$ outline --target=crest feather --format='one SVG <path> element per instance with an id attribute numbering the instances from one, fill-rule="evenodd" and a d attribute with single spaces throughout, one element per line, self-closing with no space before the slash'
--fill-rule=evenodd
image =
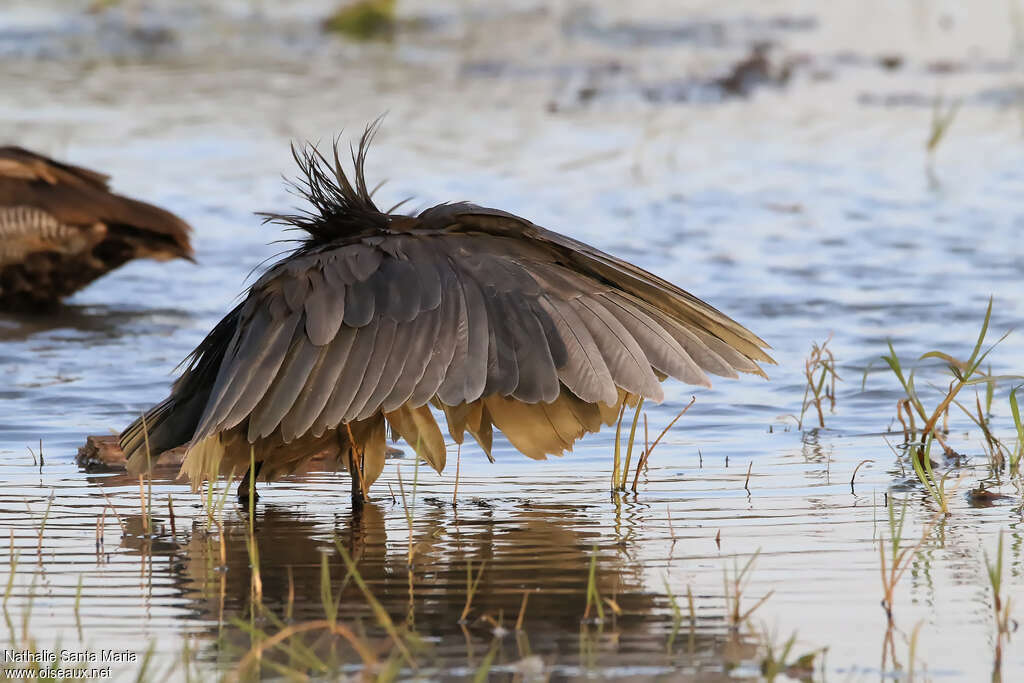
<path id="1" fill-rule="evenodd" d="M 333 157 L 330 162 L 316 146 L 308 142 L 300 148 L 292 145 L 292 153 L 300 171 L 300 176 L 290 183 L 292 190 L 311 205 L 311 209 L 298 211 L 291 214 L 261 213 L 265 221 L 288 226 L 308 233 L 307 244 L 320 244 L 343 238 L 387 228 L 390 218 L 374 204 L 372 197 L 373 191 L 367 187 L 364 170 L 368 151 L 380 123 L 379 119 L 367 126 L 359 140 L 358 147 L 349 146 L 353 167 L 352 179 L 347 175 L 340 161 L 339 148 L 340 140 L 336 138 L 332 146 Z"/>

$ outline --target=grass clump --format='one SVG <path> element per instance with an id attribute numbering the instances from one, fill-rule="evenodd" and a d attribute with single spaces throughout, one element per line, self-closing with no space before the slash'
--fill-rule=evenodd
<path id="1" fill-rule="evenodd" d="M 627 486 L 633 449 L 641 416 L 643 414 L 645 438 L 644 449 L 639 456 L 631 488 L 632 493 L 636 494 L 641 470 L 647 465 L 650 455 L 666 434 L 689 409 L 695 403 L 696 398 L 692 397 L 690 402 L 673 418 L 652 443 L 647 443 L 647 423 L 646 414 L 641 411 L 644 402 L 642 398 L 638 399 L 631 424 L 627 442 L 624 464 L 622 460 L 621 441 L 622 426 L 627 402 L 623 401 L 616 424 L 611 481 L 611 491 L 625 491 Z"/>
<path id="2" fill-rule="evenodd" d="M 996 342 L 983 351 L 992 313 L 992 299 L 990 298 L 978 337 L 970 355 L 966 360 L 960 360 L 948 353 L 938 350 L 932 350 L 922 355 L 919 360 L 935 358 L 945 362 L 952 376 L 948 386 L 940 390 L 940 397 L 935 407 L 927 407 L 915 385 L 915 371 L 905 372 L 893 345 L 889 342 L 889 354 L 882 357 L 899 381 L 907 397 L 897 402 L 897 417 L 903 426 L 905 442 L 908 448 L 916 475 L 944 514 L 949 514 L 948 496 L 945 490 L 945 477 L 937 478 L 933 469 L 930 453 L 933 442 L 938 442 L 948 457 L 957 455 L 946 442 L 948 412 L 951 405 L 957 405 L 981 428 L 993 453 L 1001 452 L 1002 445 L 992 434 L 979 398 L 977 402 L 977 415 L 955 400 L 964 387 L 983 384 L 990 386 L 997 381 L 1010 378 L 995 376 L 982 370 L 982 363 L 989 354 L 1009 333 L 1005 334 Z M 986 404 L 991 393 L 986 391 Z M 943 419 L 943 428 L 939 427 L 939 420 Z M 919 419 L 922 424 L 921 428 L 916 427 Z M 1016 402 L 1013 396 L 1011 406 Z"/>
<path id="3" fill-rule="evenodd" d="M 395 13 L 397 0 L 358 0 L 351 3 L 345 3 L 323 21 L 323 27 L 325 31 L 341 34 L 359 40 L 368 40 L 387 37 L 393 34 L 395 26 Z"/>
<path id="4" fill-rule="evenodd" d="M 825 423 L 822 405 L 825 400 L 830 401 L 830 411 L 834 412 L 836 401 L 836 381 L 840 379 L 835 371 L 835 358 L 828 345 L 831 340 L 831 336 L 820 345 L 813 341 L 810 354 L 805 361 L 805 376 L 807 384 L 805 390 L 798 426 L 801 431 L 806 412 L 812 405 L 816 409 L 819 427 L 824 429 Z"/>

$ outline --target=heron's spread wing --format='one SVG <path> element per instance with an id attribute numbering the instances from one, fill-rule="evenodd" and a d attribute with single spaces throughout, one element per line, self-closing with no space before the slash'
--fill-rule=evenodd
<path id="1" fill-rule="evenodd" d="M 729 357 L 737 370 L 764 375 L 757 362 L 775 363 L 763 349 L 769 347 L 765 341 L 699 298 L 643 269 L 569 237 L 543 228 L 510 213 L 466 203 L 440 205 L 427 210 L 419 217 L 427 224 L 439 229 L 484 232 L 547 245 L 558 260 L 575 272 L 606 282 L 636 297 L 682 324 L 718 353 Z M 700 348 L 693 348 L 694 352 L 700 354 Z"/>
<path id="2" fill-rule="evenodd" d="M 192 442 L 243 425 L 251 443 L 277 434 L 284 443 L 383 413 L 394 430 L 436 466 L 443 466 L 443 441 L 426 405 L 432 401 L 447 413 L 450 431 L 458 441 L 467 429 L 489 450 L 492 422 L 521 450 L 534 458 L 566 449 L 585 432 L 596 430 L 626 397 L 663 398 L 659 380 L 668 375 L 691 384 L 710 385 L 705 372 L 733 376 L 739 371 L 761 372 L 754 361 L 767 359 L 752 334 L 713 309 L 648 274 L 595 251 L 584 268 L 544 240 L 455 228 L 371 236 L 291 257 L 266 273 L 253 287 L 243 306 Z"/>

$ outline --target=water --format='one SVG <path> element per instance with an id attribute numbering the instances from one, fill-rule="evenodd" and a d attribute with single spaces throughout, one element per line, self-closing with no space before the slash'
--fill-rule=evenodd
<path id="1" fill-rule="evenodd" d="M 399 467 L 409 503 L 415 466 L 410 456 L 390 461 L 362 517 L 350 517 L 346 476 L 318 471 L 265 486 L 254 519 L 265 607 L 298 623 L 324 618 L 320 563 L 326 557 L 341 624 L 361 624 L 374 648 L 388 645 L 361 592 L 346 576 L 338 545 L 359 558 L 360 574 L 396 624 L 409 624 L 423 641 L 415 656 L 425 678 L 471 677 L 492 653 L 491 672 L 510 678 L 628 677 L 648 680 L 758 678 L 767 645 L 797 638 L 789 659 L 827 647 L 806 674 L 816 679 L 876 679 L 908 672 L 915 627 L 914 670 L 935 679 L 976 680 L 992 675 L 996 637 L 983 554 L 1005 532 L 1005 591 L 1018 605 L 1024 595 L 1020 491 L 1006 479 L 991 480 L 978 428 L 954 409 L 950 444 L 968 457 L 947 518 L 932 529 L 896 589 L 893 659 L 887 656 L 877 540 L 889 537 L 887 499 L 907 502 L 906 540 L 912 547 L 932 521 L 936 507 L 886 444 L 901 390 L 880 359 L 890 339 L 906 364 L 934 347 L 967 357 L 991 295 L 993 340 L 1019 323 L 1024 305 L 1015 290 L 1022 273 L 1021 69 L 1008 10 L 920 2 L 902 11 L 883 5 L 823 9 L 813 2 L 743 3 L 726 12 L 660 3 L 571 5 L 400 3 L 402 26 L 391 43 L 353 43 L 321 35 L 316 24 L 332 3 L 196 5 L 130 2 L 93 17 L 66 3 L 18 4 L 0 11 L 0 90 L 0 129 L 6 139 L 112 174 L 116 190 L 171 208 L 193 224 L 200 265 L 133 263 L 75 296 L 56 318 L 0 318 L 4 410 L 0 422 L 0 531 L 20 554 L 9 600 L 5 648 L 27 631 L 44 647 L 131 647 L 141 656 L 153 642 L 152 674 L 170 669 L 187 645 L 204 673 L 230 670 L 249 647 L 250 581 L 246 512 L 230 502 L 223 511 L 225 570 L 217 530 L 209 531 L 201 496 L 165 477 L 154 481 L 152 498 L 161 536 L 145 538 L 137 482 L 118 473 L 82 473 L 73 458 L 87 435 L 115 432 L 166 393 L 173 369 L 235 301 L 249 272 L 282 248 L 276 227 L 261 227 L 253 212 L 293 206 L 280 175 L 294 173 L 287 141 L 353 136 L 381 112 L 388 112 L 369 163 L 371 180 L 386 179 L 381 204 L 414 195 L 413 208 L 461 198 L 503 208 L 630 259 L 710 301 L 770 341 L 778 364 L 764 380 L 718 381 L 711 391 L 668 383 L 665 404 L 647 407 L 651 439 L 691 398 L 697 401 L 653 454 L 635 495 L 609 496 L 612 431 L 588 437 L 566 458 L 533 463 L 499 443 L 492 465 L 473 447 L 462 452 L 456 508 L 451 504 L 456 472 L 419 471 L 413 526 L 414 561 L 410 585 L 408 521 L 399 494 Z M 825 429 L 798 432 L 806 353 L 830 334 L 842 381 Z M 756 40 L 773 40 L 772 68 L 792 64 L 785 85 L 757 84 L 750 97 L 736 97 L 715 86 Z M 770 593 L 737 635 L 730 629 L 724 581 L 759 551 L 742 596 L 742 612 Z M 935 99 L 963 104 L 929 164 L 925 149 Z M 1024 372 L 1024 337 L 1013 333 L 989 358 L 997 375 Z M 582 623 L 592 554 L 596 575 L 606 620 Z M 1012 441 L 1006 381 L 996 388 L 993 411 L 997 432 Z M 972 506 L 966 493 L 984 479 L 1006 497 L 985 508 Z M 1022 650 L 1012 640 L 1003 653 L 1005 681 L 1024 673 Z M 468 560 L 484 571 L 464 624 Z M 918 387 L 946 384 L 941 367 L 924 362 Z M 11 550 L 0 541 L 0 586 L 8 583 Z M 529 594 L 521 636 L 512 632 L 525 593 Z M 135 676 L 139 662 L 114 666 L 116 675 Z M 331 644 L 309 638 L 310 647 L 328 658 Z M 336 643 L 338 658 L 356 664 L 356 654 Z M 174 496 L 175 534 L 171 536 L 167 497 Z M 897 69 L 883 68 L 879 57 L 900 56 Z M 673 595 L 683 616 L 674 632 Z"/>

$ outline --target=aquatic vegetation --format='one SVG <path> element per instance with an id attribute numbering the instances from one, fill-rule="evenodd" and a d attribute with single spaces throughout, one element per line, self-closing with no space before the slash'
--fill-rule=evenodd
<path id="1" fill-rule="evenodd" d="M 358 40 L 367 40 L 390 36 L 394 30 L 397 0 L 356 0 L 352 2 L 345 2 L 327 18 L 323 22 L 324 31 L 339 33 Z"/>
<path id="2" fill-rule="evenodd" d="M 1004 587 L 1004 553 L 1003 534 L 1001 530 L 999 537 L 995 561 L 993 562 L 986 551 L 984 556 L 987 574 L 992 592 L 992 605 L 994 621 L 996 628 L 996 640 L 993 671 L 993 681 L 1002 670 L 1003 646 L 1009 641 L 1011 633 L 1016 630 L 1017 625 L 1014 621 L 1011 628 L 1011 597 L 1005 594 Z"/>
<path id="3" fill-rule="evenodd" d="M 937 520 L 926 525 L 918 542 L 912 546 L 904 544 L 904 528 L 907 510 L 907 500 L 903 499 L 898 516 L 895 511 L 896 503 L 890 493 L 887 497 L 887 505 L 889 537 L 888 542 L 881 535 L 878 539 L 881 577 L 883 592 L 881 604 L 891 628 L 894 622 L 893 609 L 897 585 L 909 566 L 914 555 L 925 543 Z"/>
<path id="4" fill-rule="evenodd" d="M 805 371 L 806 386 L 797 428 L 802 431 L 804 418 L 808 408 L 812 406 L 816 409 L 819 428 L 825 428 L 825 422 L 822 404 L 827 399 L 830 404 L 830 410 L 834 412 L 836 400 L 836 381 L 840 379 L 836 373 L 834 356 L 828 345 L 831 340 L 831 335 L 820 345 L 813 341 L 811 351 L 805 362 Z"/>
<path id="5" fill-rule="evenodd" d="M 486 559 L 481 562 L 475 578 L 473 578 L 472 567 L 472 560 L 468 560 L 466 568 L 466 601 L 465 606 L 460 617 L 460 622 L 465 622 L 469 615 L 472 605 L 473 596 L 476 593 L 486 565 Z"/>
<path id="6" fill-rule="evenodd" d="M 617 415 L 611 484 L 612 491 L 625 491 L 636 433 L 643 403 L 641 398 L 637 403 L 630 429 L 626 452 L 625 465 L 621 465 L 621 432 L 622 422 L 626 405 L 625 402 Z M 645 438 L 644 450 L 639 457 L 635 471 L 631 488 L 632 493 L 636 494 L 641 470 L 645 468 L 653 451 L 668 432 L 696 401 L 696 397 L 692 397 L 690 402 L 672 419 L 650 444 L 647 440 L 647 414 L 643 413 Z"/>
<path id="7" fill-rule="evenodd" d="M 529 595 L 529 592 L 524 591 L 521 604 L 514 629 L 518 633 L 523 632 L 523 624 L 526 613 Z"/>
<path id="8" fill-rule="evenodd" d="M 758 549 L 749 557 L 741 569 L 734 557 L 732 574 L 723 569 L 723 578 L 724 594 L 727 608 L 726 613 L 729 625 L 734 630 L 738 630 L 753 614 L 760 607 L 774 594 L 774 590 L 770 591 L 756 601 L 753 606 L 742 610 L 742 599 L 752 574 L 753 567 L 762 550 Z"/>
<path id="9" fill-rule="evenodd" d="M 797 635 L 794 631 L 789 638 L 781 645 L 777 644 L 771 634 L 766 633 L 763 642 L 765 653 L 762 659 L 760 669 L 764 679 L 770 683 L 780 675 L 784 675 L 790 678 L 807 679 L 813 674 L 817 656 L 828 648 L 805 653 L 790 661 L 790 656 L 797 641 Z"/>
<path id="10" fill-rule="evenodd" d="M 683 618 L 682 612 L 677 602 L 676 597 L 671 588 L 667 576 L 663 577 L 663 583 L 667 597 L 668 597 L 673 616 L 673 624 L 666 647 L 670 652 L 677 635 Z"/>
<path id="11" fill-rule="evenodd" d="M 231 483 L 219 482 L 215 488 L 193 496 L 193 501 L 214 501 L 189 513 L 186 504 L 168 499 L 167 512 L 174 511 L 179 529 L 170 532 L 155 518 L 147 534 L 143 532 L 143 513 L 149 497 L 139 495 L 134 485 L 125 488 L 122 499 L 111 502 L 112 518 L 126 505 L 133 510 L 127 516 L 142 557 L 140 565 L 147 573 L 162 542 L 199 543 L 204 557 L 220 558 L 199 571 L 209 574 L 216 627 L 218 660 L 227 672 L 226 680 L 243 681 L 268 676 L 287 678 L 344 676 L 387 681 L 416 675 L 433 676 L 434 650 L 412 622 L 394 621 L 395 604 L 382 601 L 380 578 L 365 576 L 361 570 L 363 544 L 356 535 L 349 541 L 335 534 L 333 550 L 318 549 L 320 592 L 311 594 L 322 613 L 311 615 L 307 601 L 300 616 L 295 609 L 297 587 L 290 569 L 269 579 L 280 586 L 286 572 L 286 591 L 274 593 L 269 601 L 257 581 L 267 579 L 260 565 L 260 535 L 256 512 L 244 503 L 230 509 L 222 505 L 231 493 Z M 477 603 L 494 599 L 482 578 L 493 566 L 470 553 L 463 569 L 461 625 L 467 635 L 466 677 L 495 676 L 511 667 L 503 615 Z M 616 620 L 623 615 L 618 594 L 610 593 L 599 576 L 605 561 L 602 547 L 595 545 L 585 556 L 585 580 L 578 583 L 581 598 L 580 667 L 600 672 L 604 655 L 617 636 Z M 817 652 L 801 653 L 794 637 L 781 640 L 763 631 L 749 631 L 753 643 L 723 656 L 726 667 L 741 665 L 772 681 L 783 676 L 816 678 Z M 735 557 L 723 569 L 724 606 L 710 613 L 710 624 L 728 624 L 729 638 L 747 643 L 746 626 L 773 593 L 749 598 L 749 585 L 760 551 L 742 559 Z M 662 632 L 666 637 L 666 655 L 685 663 L 706 636 L 697 619 L 697 606 L 705 599 L 688 584 L 677 594 L 665 575 L 663 597 L 670 609 Z M 180 656 L 170 662 L 153 648 L 140 652 L 136 668 L 140 680 L 160 680 L 168 675 L 198 681 L 209 675 L 209 663 L 190 639 L 183 639 Z M 915 550 L 904 543 L 902 529 L 908 506 L 892 500 L 889 538 L 882 540 L 883 575 L 892 578 L 889 591 L 892 595 Z M 531 653 L 529 637 L 535 627 L 526 618 L 530 591 L 523 591 L 518 603 L 515 645 L 526 670 L 551 674 L 550 659 Z M 1004 643 L 1013 627 L 1002 570 L 993 560 L 989 565 L 1000 604 Z M 90 619 L 78 606 L 89 591 L 78 574 L 73 612 L 82 632 L 88 633 Z M 399 532 L 394 550 L 403 572 L 406 555 L 401 501 L 393 502 Z M 21 609 L 20 633 L 31 636 L 30 607 L 23 604 L 25 590 L 19 598 L 8 598 Z M 414 519 L 429 510 L 414 489 L 404 507 Z M 10 597 L 19 563 L 13 546 L 5 568 L 11 567 L 6 594 Z M 30 548 L 38 551 L 37 530 L 51 535 L 53 513 L 44 528 L 37 517 Z M 27 592 L 30 602 L 41 594 L 34 579 Z M 422 534 L 430 538 L 435 532 L 415 529 L 413 547 Z M 911 662 L 907 672 L 913 670 L 915 637 L 911 637 Z M 232 544 L 231 558 L 225 558 L 225 542 Z M 249 573 L 237 574 L 240 558 Z M 192 514 L 193 525 L 183 523 Z"/>
<path id="12" fill-rule="evenodd" d="M 855 494 L 855 482 L 856 476 L 861 467 L 866 464 L 871 464 L 875 462 L 874 460 L 870 459 L 862 459 L 856 466 L 852 472 L 850 482 L 851 494 Z"/>
<path id="13" fill-rule="evenodd" d="M 621 427 L 623 417 L 626 407 L 626 401 L 622 404 L 616 424 L 615 448 L 613 462 L 612 489 L 625 490 L 629 471 L 635 437 L 644 401 L 642 396 L 637 401 L 628 439 L 625 462 L 622 468 L 621 481 L 619 481 L 620 459 Z"/>
<path id="14" fill-rule="evenodd" d="M 930 165 L 936 151 L 947 134 L 962 104 L 962 100 L 957 99 L 949 103 L 943 95 L 938 95 L 934 98 L 931 113 L 928 138 L 924 144 Z"/>
<path id="15" fill-rule="evenodd" d="M 917 660 L 917 652 L 920 633 L 921 629 L 924 624 L 923 620 L 916 622 L 909 638 L 908 647 L 908 657 L 907 680 L 914 680 L 915 669 Z M 883 670 L 884 668 L 884 659 L 883 661 Z M 895 656 L 893 660 L 895 664 Z"/>
<path id="16" fill-rule="evenodd" d="M 1024 424 L 1022 421 L 1017 396 L 1017 392 L 1020 387 L 1016 387 L 1010 393 L 1009 401 L 1016 432 L 1016 440 L 1015 445 L 1009 457 L 1010 473 L 1013 475 L 1021 475 L 1020 465 L 1024 454 Z"/>
<path id="17" fill-rule="evenodd" d="M 912 547 L 904 543 L 904 526 L 907 510 L 907 499 L 902 500 L 898 517 L 895 511 L 896 503 L 891 494 L 886 496 L 887 504 L 889 536 L 888 542 L 881 534 L 878 539 L 881 575 L 883 594 L 881 605 L 887 617 L 886 628 L 883 639 L 881 670 L 886 671 L 889 660 L 898 671 L 901 667 L 897 660 L 895 635 L 897 630 L 893 611 L 897 585 L 926 541 L 940 516 L 934 517 L 932 521 L 924 526 L 920 540 Z M 912 680 L 916 658 L 917 640 L 922 622 L 918 622 L 909 638 L 908 671 L 908 679 Z"/>
<path id="18" fill-rule="evenodd" d="M 917 548 L 909 548 L 903 547 L 902 542 L 903 529 L 906 516 L 907 503 L 904 499 L 898 518 L 895 514 L 895 506 L 891 500 L 886 507 L 888 513 L 889 541 L 891 548 L 888 555 L 888 562 L 886 555 L 886 544 L 884 538 L 879 539 L 880 566 L 883 591 L 882 607 L 885 611 L 889 622 L 893 623 L 893 614 L 892 609 L 896 586 L 909 564 L 910 555 Z"/>
<path id="19" fill-rule="evenodd" d="M 598 624 L 604 620 L 604 613 L 601 596 L 596 583 L 597 549 L 595 546 L 591 553 L 586 594 L 587 598 L 586 609 L 583 617 L 583 621 L 589 620 L 592 606 L 596 611 Z"/>
<path id="20" fill-rule="evenodd" d="M 401 467 L 397 468 L 397 473 L 402 503 L 408 529 L 408 540 L 407 563 L 410 568 L 413 566 L 415 550 L 414 539 L 414 529 L 416 502 L 416 495 L 419 478 L 419 465 L 420 459 L 417 457 L 415 461 L 414 470 L 414 479 L 412 484 L 411 499 L 411 503 L 407 500 L 403 481 L 401 475 Z"/>
<path id="21" fill-rule="evenodd" d="M 938 442 L 947 456 L 957 455 L 946 441 L 948 411 L 951 405 L 958 405 L 956 397 L 964 387 L 982 384 L 989 385 L 999 380 L 1019 379 L 1015 376 L 999 377 L 981 371 L 981 365 L 989 354 L 1009 333 L 1005 334 L 996 342 L 983 351 L 991 317 L 993 302 L 990 298 L 977 340 L 967 360 L 959 360 L 950 354 L 939 350 L 932 350 L 922 355 L 919 360 L 935 358 L 945 362 L 953 378 L 945 391 L 939 390 L 939 399 L 934 408 L 927 408 L 915 385 L 915 370 L 906 373 L 891 342 L 889 342 L 889 354 L 882 357 L 898 380 L 906 396 L 897 403 L 897 417 L 903 426 L 904 437 L 915 473 L 944 514 L 949 514 L 949 503 L 945 485 L 948 474 L 938 477 L 934 470 L 931 457 L 932 442 Z M 978 401 L 978 415 L 961 406 L 962 410 L 981 428 L 993 453 L 1003 451 L 1002 443 L 993 437 Z M 922 421 L 922 427 L 918 429 L 915 417 Z M 1017 400 L 1011 394 L 1011 408 Z M 944 428 L 939 427 L 940 417 L 944 420 Z"/>

